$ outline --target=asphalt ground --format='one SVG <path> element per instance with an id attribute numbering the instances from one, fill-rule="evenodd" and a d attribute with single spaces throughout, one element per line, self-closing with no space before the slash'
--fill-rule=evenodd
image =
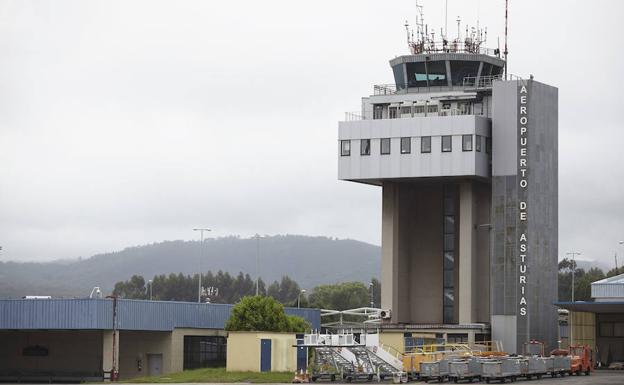
<path id="1" fill-rule="evenodd" d="M 539 380 L 535 380 L 518 379 L 515 384 L 525 383 L 528 385 L 540 385 L 544 384 L 555 385 L 624 385 L 624 371 L 616 371 L 600 370 L 594 372 L 589 376 L 582 375 L 578 376 L 569 376 L 552 378 L 548 376 Z M 338 382 L 329 382 L 317 381 L 316 384 L 338 384 Z M 139 385 L 160 385 L 163 383 L 142 383 Z M 117 382 L 118 385 L 138 385 L 121 382 Z M 369 384 L 366 382 L 354 382 L 350 384 Z M 412 384 L 426 384 L 423 382 L 409 382 Z M 201 385 L 199 384 L 185 383 L 185 385 Z M 214 383 L 220 385 L 233 385 L 232 383 L 226 384 Z M 384 384 L 392 385 L 392 382 L 384 382 Z M 454 383 L 446 381 L 445 384 Z M 492 384 L 500 383 L 492 381 Z M 438 383 L 432 381 L 431 384 Z M 481 384 L 485 384 L 484 380 Z M 508 380 L 506 383 L 509 384 Z"/>

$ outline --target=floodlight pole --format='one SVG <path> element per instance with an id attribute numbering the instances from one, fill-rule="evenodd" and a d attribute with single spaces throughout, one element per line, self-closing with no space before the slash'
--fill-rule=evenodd
<path id="1" fill-rule="evenodd" d="M 575 256 L 577 255 L 581 255 L 581 253 L 579 252 L 569 252 L 565 254 L 567 255 L 571 255 L 572 257 L 572 285 L 571 302 L 574 302 L 575 300 L 574 296 L 574 292 L 575 286 L 574 288 L 575 278 Z"/>
<path id="2" fill-rule="evenodd" d="M 301 294 L 303 294 L 307 292 L 305 291 L 307 290 L 303 289 L 299 291 L 297 303 L 297 308 L 300 308 L 300 302 Z"/>
<path id="3" fill-rule="evenodd" d="M 194 228 L 193 231 L 199 231 L 200 233 L 200 241 L 201 239 L 200 246 L 199 266 L 198 283 L 198 303 L 201 303 L 201 296 L 202 290 L 201 279 L 202 271 L 201 264 L 202 254 L 204 242 L 204 232 L 208 232 L 212 230 L 211 229 L 205 228 Z"/>
<path id="4" fill-rule="evenodd" d="M 260 236 L 259 234 L 255 234 L 256 242 L 256 291 L 255 295 L 258 296 L 259 294 L 259 251 L 260 245 L 259 247 Z"/>

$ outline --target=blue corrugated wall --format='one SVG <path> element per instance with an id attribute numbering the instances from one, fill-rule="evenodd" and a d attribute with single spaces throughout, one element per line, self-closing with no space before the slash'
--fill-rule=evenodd
<path id="1" fill-rule="evenodd" d="M 0 329 L 112 329 L 113 321 L 113 301 L 109 299 L 19 299 L 17 300 L 0 300 Z M 179 302 L 130 300 L 119 299 L 117 309 L 117 326 L 119 330 L 135 330 L 168 331 L 178 328 L 200 328 L 223 329 L 233 306 L 228 304 L 206 304 Z M 316 309 L 285 308 L 286 314 L 302 316 L 316 329 L 320 328 L 320 311 Z"/>

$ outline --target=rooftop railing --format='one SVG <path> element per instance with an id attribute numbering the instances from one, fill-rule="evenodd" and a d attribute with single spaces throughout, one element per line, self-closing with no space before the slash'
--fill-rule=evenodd
<path id="1" fill-rule="evenodd" d="M 425 54 L 444 53 L 458 53 L 479 54 L 491 56 L 499 58 L 501 53 L 499 49 L 492 49 L 483 47 L 475 41 L 468 40 L 466 41 L 458 41 L 453 41 L 419 42 L 414 42 L 410 44 L 410 48 L 413 54 L 420 54 L 427 53 Z"/>
<path id="2" fill-rule="evenodd" d="M 397 89 L 396 84 L 380 84 L 374 85 L 374 96 L 389 95 L 409 93 L 426 93 L 458 90 L 473 89 L 491 89 L 494 81 L 503 79 L 503 75 L 494 75 L 490 76 L 470 77 L 464 77 L 461 85 L 448 86 L 410 87 Z"/>

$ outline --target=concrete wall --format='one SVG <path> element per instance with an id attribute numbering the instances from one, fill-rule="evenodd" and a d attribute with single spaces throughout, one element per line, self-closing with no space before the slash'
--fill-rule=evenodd
<path id="1" fill-rule="evenodd" d="M 29 372 L 56 372 L 60 374 L 76 372 L 84 373 L 96 377 L 101 377 L 103 356 L 102 341 L 102 331 L 0 331 L 0 372 L 16 371 Z M 49 353 L 47 356 L 38 357 L 26 356 L 22 355 L 24 347 L 37 345 L 47 348 Z"/>
<path id="2" fill-rule="evenodd" d="M 296 357 L 297 353 L 296 348 L 292 345 L 296 345 L 296 336 L 292 333 L 248 332 L 229 332 L 227 347 L 227 371 L 242 371 L 259 372 L 260 368 L 261 350 L 260 345 L 262 339 L 269 339 L 272 341 L 271 352 L 271 370 L 277 372 L 292 371 L 296 371 Z"/>
<path id="3" fill-rule="evenodd" d="M 557 314 L 553 303 L 557 298 L 558 214 L 558 166 L 557 162 L 558 114 L 558 97 L 556 88 L 532 80 L 523 82 L 529 89 L 528 114 L 527 173 L 528 187 L 520 188 L 520 151 L 519 120 L 519 81 L 494 82 L 493 94 L 492 136 L 493 140 L 492 167 L 492 218 L 494 242 L 491 263 L 491 302 L 493 339 L 504 341 L 505 349 L 512 353 L 519 352 L 524 342 L 530 339 L 536 339 L 546 342 L 547 350 L 557 347 Z M 528 204 L 526 221 L 520 220 L 519 201 L 524 201 Z M 521 268 L 523 270 L 522 254 L 526 254 L 526 284 L 520 285 Z M 521 236 L 524 232 L 527 236 L 525 253 L 520 252 Z M 526 315 L 521 314 L 521 306 L 526 307 Z M 522 297 L 526 298 L 526 306 L 520 302 Z"/>
<path id="4" fill-rule="evenodd" d="M 485 152 L 485 138 L 481 152 L 476 152 L 473 136 L 473 151 L 462 152 L 462 134 L 477 134 L 486 137 L 490 137 L 490 120 L 479 116 L 444 116 L 352 121 L 339 123 L 339 140 L 351 139 L 351 156 L 338 156 L 338 178 L 344 180 L 370 180 L 390 178 L 446 176 L 474 176 L 489 177 L 489 155 Z M 441 135 L 452 135 L 452 152 L 441 152 Z M 411 137 L 411 154 L 400 154 L 400 137 Z M 391 155 L 380 155 L 380 138 L 391 138 Z M 360 156 L 360 142 L 363 138 L 372 139 L 370 155 Z M 421 153 L 421 136 L 431 136 L 431 153 Z"/>
<path id="5" fill-rule="evenodd" d="M 416 182 L 383 182 L 382 222 L 382 308 L 392 309 L 392 323 L 443 323 L 443 221 L 444 183 L 437 181 L 420 181 Z M 462 197 L 456 202 L 455 277 L 455 323 L 489 322 L 489 229 L 478 225 L 489 223 L 490 209 L 490 184 L 469 180 L 461 181 L 446 184 L 452 186 L 465 186 L 458 195 Z"/>
<path id="6" fill-rule="evenodd" d="M 162 374 L 169 373 L 173 371 L 171 363 L 173 358 L 171 332 L 165 332 L 125 331 L 121 331 L 119 337 L 119 375 L 120 379 L 125 379 L 140 376 L 147 376 L 149 373 L 148 354 L 162 354 L 163 358 L 162 365 Z M 138 367 L 138 360 L 142 360 L 142 371 Z"/>

